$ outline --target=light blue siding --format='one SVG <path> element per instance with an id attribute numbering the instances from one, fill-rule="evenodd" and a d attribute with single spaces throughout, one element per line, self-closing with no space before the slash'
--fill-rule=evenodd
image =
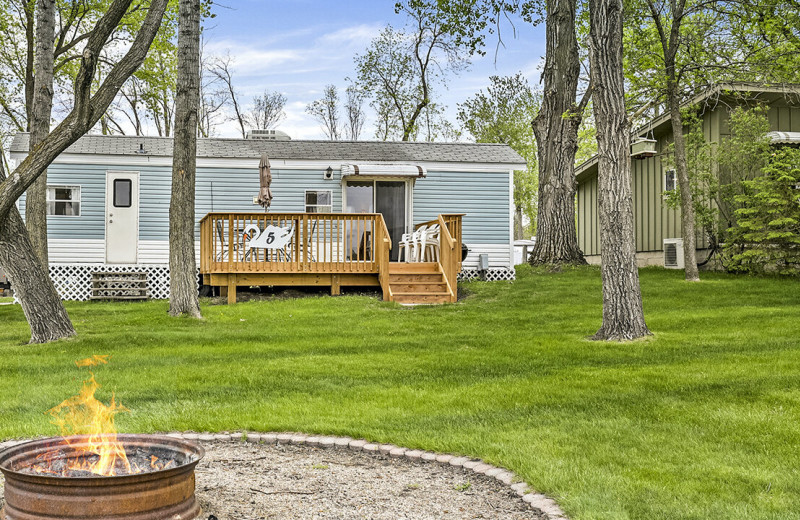
<path id="1" fill-rule="evenodd" d="M 464 213 L 462 232 L 464 243 L 499 244 L 510 244 L 510 216 L 509 187 L 510 177 L 508 173 L 442 172 L 429 171 L 426 178 L 416 180 L 413 193 L 414 215 L 414 223 L 435 219 L 439 213 Z"/>
<path id="2" fill-rule="evenodd" d="M 168 240 L 169 226 L 169 206 L 171 195 L 171 168 L 167 166 L 139 167 L 127 167 L 123 165 L 99 165 L 83 166 L 54 164 L 48 171 L 48 185 L 68 185 L 81 186 L 81 217 L 48 217 L 48 235 L 54 239 L 105 239 L 105 189 L 106 171 L 124 171 L 139 172 L 140 190 L 140 208 L 139 239 L 144 240 Z M 198 168 L 196 186 L 196 213 L 198 240 L 199 236 L 199 220 L 207 213 L 213 211 L 263 212 L 261 207 L 252 203 L 253 197 L 258 195 L 259 179 L 257 170 L 237 168 Z M 341 212 L 341 180 L 337 171 L 332 180 L 324 180 L 322 170 L 273 170 L 272 192 L 274 197 L 270 212 L 303 212 L 305 208 L 305 190 L 332 190 L 333 212 Z M 24 195 L 20 200 L 20 211 L 24 214 Z"/>
<path id="3" fill-rule="evenodd" d="M 117 164 L 83 166 L 54 164 L 49 170 L 48 184 L 79 185 L 81 189 L 81 217 L 48 217 L 49 236 L 54 239 L 104 239 L 105 187 L 106 171 L 126 171 L 139 172 L 140 192 L 140 210 L 139 239 L 144 240 L 168 240 L 171 170 L 170 166 L 148 166 L 128 167 Z M 414 189 L 414 223 L 435 219 L 439 213 L 464 213 L 463 235 L 465 243 L 509 244 L 509 217 L 511 210 L 509 203 L 509 175 L 504 173 L 446 172 L 429 171 L 426 178 L 416 179 Z M 211 211 L 263 211 L 251 201 L 258 193 L 259 186 L 258 171 L 247 168 L 198 168 L 196 190 L 196 221 Z M 324 180 L 322 170 L 286 170 L 274 169 L 272 187 L 274 198 L 270 210 L 274 212 L 301 212 L 305 210 L 305 190 L 332 190 L 333 212 L 342 212 L 342 187 L 340 171 L 335 171 L 333 180 Z M 24 197 L 19 208 L 24 214 Z"/>
<path id="4" fill-rule="evenodd" d="M 81 201 L 80 216 L 48 216 L 48 234 L 51 238 L 62 239 L 103 239 L 105 235 L 105 224 L 104 220 L 105 204 L 105 172 L 107 168 L 100 166 L 52 165 L 48 169 L 48 185 L 81 186 Z M 19 209 L 24 218 L 25 211 L 25 195 L 19 200 Z"/>

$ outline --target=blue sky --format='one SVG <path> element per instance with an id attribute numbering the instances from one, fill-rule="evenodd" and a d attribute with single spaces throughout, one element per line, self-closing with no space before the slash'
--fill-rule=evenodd
<path id="1" fill-rule="evenodd" d="M 214 8 L 215 18 L 206 21 L 206 55 L 230 53 L 234 60 L 234 81 L 245 104 L 265 89 L 281 91 L 287 96 L 286 119 L 277 127 L 296 139 L 323 139 L 324 135 L 318 124 L 303 112 L 307 104 L 320 97 L 325 84 L 333 83 L 344 89 L 346 77 L 354 75 L 353 56 L 366 50 L 370 42 L 388 23 L 399 29 L 405 24 L 405 16 L 394 14 L 394 0 L 358 0 L 348 1 L 320 0 L 220 0 Z M 497 40 L 492 40 L 486 57 L 474 57 L 470 68 L 456 77 L 450 77 L 448 90 L 439 90 L 438 101 L 447 106 L 448 119 L 455 123 L 456 105 L 488 85 L 490 75 L 509 75 L 521 71 L 533 85 L 538 85 L 541 61 L 544 51 L 544 27 L 534 27 L 516 20 L 517 38 L 513 38 L 511 25 L 502 28 L 505 47 L 500 49 L 495 60 L 494 45 Z M 235 125 L 228 123 L 218 129 L 219 136 L 234 137 L 238 135 Z M 362 133 L 361 139 L 372 139 L 374 132 L 371 119 Z"/>

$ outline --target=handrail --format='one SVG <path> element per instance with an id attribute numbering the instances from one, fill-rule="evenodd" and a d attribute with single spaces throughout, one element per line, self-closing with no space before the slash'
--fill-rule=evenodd
<path id="1" fill-rule="evenodd" d="M 439 215 L 437 221 L 440 227 L 440 253 L 438 261 L 440 271 L 442 272 L 450 295 L 450 301 L 453 302 L 457 301 L 457 277 L 458 275 L 457 264 L 460 259 L 460 251 L 455 251 L 457 242 L 452 236 L 443 215 Z M 458 253 L 458 258 L 455 257 Z"/>
<path id="2" fill-rule="evenodd" d="M 390 275 L 389 271 L 390 255 L 392 244 L 391 238 L 383 216 L 379 214 L 378 219 L 379 224 L 376 242 L 376 255 L 378 262 L 378 271 L 379 281 L 386 301 L 392 301 L 392 292 L 390 284 Z"/>

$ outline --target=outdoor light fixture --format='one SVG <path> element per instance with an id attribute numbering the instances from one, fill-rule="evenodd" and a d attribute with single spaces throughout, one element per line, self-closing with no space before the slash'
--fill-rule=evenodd
<path id="1" fill-rule="evenodd" d="M 333 170 L 331 166 L 329 166 L 324 172 L 324 179 L 329 180 L 333 179 Z"/>

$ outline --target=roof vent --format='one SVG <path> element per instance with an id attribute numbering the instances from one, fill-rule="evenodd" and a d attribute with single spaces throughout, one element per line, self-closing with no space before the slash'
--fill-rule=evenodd
<path id="1" fill-rule="evenodd" d="M 257 140 L 264 140 L 287 141 L 292 139 L 287 133 L 279 130 L 275 130 L 257 129 L 248 131 L 246 135 L 246 139 Z"/>

